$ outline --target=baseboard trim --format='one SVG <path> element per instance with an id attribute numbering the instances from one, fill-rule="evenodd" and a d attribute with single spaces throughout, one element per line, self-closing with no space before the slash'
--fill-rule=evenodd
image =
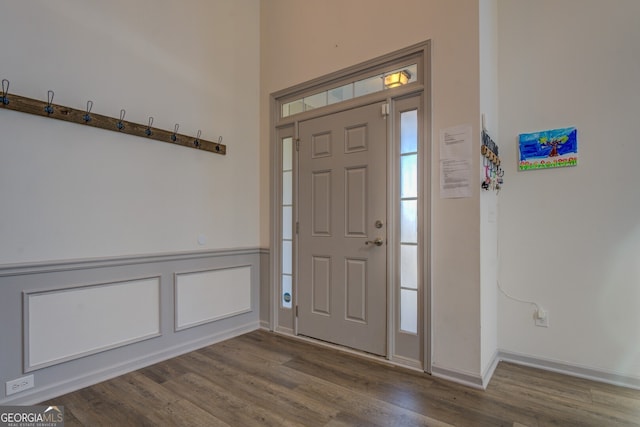
<path id="1" fill-rule="evenodd" d="M 484 383 L 484 378 L 480 376 L 447 368 L 440 367 L 434 364 L 431 372 L 432 376 L 473 388 L 482 390 L 486 389 L 486 383 Z"/>
<path id="2" fill-rule="evenodd" d="M 256 321 L 240 326 L 167 348 L 159 352 L 123 362 L 109 367 L 80 375 L 73 378 L 58 382 L 39 389 L 29 394 L 28 392 L 22 393 L 18 396 L 0 400 L 0 405 L 31 405 L 39 403 L 113 378 L 195 350 L 251 332 L 260 328 L 260 324 Z"/>
<path id="3" fill-rule="evenodd" d="M 301 335 L 295 335 L 292 330 L 285 328 L 280 328 L 272 333 L 296 340 L 312 344 L 317 346 L 331 349 L 365 359 L 389 366 L 399 367 L 429 375 L 422 367 L 417 367 L 410 365 L 406 365 L 387 358 L 383 356 L 379 356 L 353 349 L 343 346 L 312 338 Z M 292 333 L 283 332 L 290 330 Z"/>
<path id="4" fill-rule="evenodd" d="M 499 354 L 498 350 L 496 350 L 492 358 L 491 362 L 486 369 L 482 376 L 483 389 L 487 388 L 497 368 L 500 361 Z"/>
<path id="5" fill-rule="evenodd" d="M 640 378 L 631 377 L 620 374 L 567 363 L 520 354 L 501 350 L 498 353 L 498 360 L 554 372 L 571 376 L 624 387 L 633 389 L 640 390 Z"/>
<path id="6" fill-rule="evenodd" d="M 402 366 L 421 371 L 424 371 L 422 362 L 418 360 L 413 359 L 398 355 L 394 355 L 389 358 L 390 362 L 399 366 Z"/>
<path id="7" fill-rule="evenodd" d="M 281 326 L 277 326 L 274 331 L 274 332 L 278 333 L 292 337 L 297 337 L 295 334 L 293 329 Z"/>

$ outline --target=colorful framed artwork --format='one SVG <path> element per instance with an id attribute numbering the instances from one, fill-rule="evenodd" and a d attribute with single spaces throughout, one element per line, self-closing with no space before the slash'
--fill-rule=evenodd
<path id="1" fill-rule="evenodd" d="M 522 134 L 519 135 L 519 147 L 520 153 L 519 166 L 519 170 L 524 170 L 541 169 L 573 166 L 577 166 L 578 155 L 577 129 L 573 127 Z"/>

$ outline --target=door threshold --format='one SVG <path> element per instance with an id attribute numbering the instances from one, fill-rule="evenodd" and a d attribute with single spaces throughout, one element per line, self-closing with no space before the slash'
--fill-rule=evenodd
<path id="1" fill-rule="evenodd" d="M 362 358 L 388 366 L 404 368 L 413 371 L 427 374 L 429 373 L 420 368 L 401 363 L 396 362 L 387 358 L 386 356 L 382 356 L 355 349 L 345 346 L 314 338 L 302 335 L 298 335 L 287 333 L 280 331 L 272 331 L 273 333 L 322 347 L 328 348 Z"/>

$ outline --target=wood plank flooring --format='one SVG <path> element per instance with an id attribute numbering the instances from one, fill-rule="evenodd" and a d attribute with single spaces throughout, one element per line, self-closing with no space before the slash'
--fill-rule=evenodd
<path id="1" fill-rule="evenodd" d="M 628 426 L 640 426 L 640 391 L 622 388 L 500 362 L 487 391 L 475 390 L 416 372 L 263 331 L 255 331 L 45 402 L 65 407 L 66 426 L 386 426 Z"/>

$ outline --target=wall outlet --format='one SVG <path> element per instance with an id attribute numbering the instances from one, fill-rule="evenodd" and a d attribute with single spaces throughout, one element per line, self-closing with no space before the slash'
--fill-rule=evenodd
<path id="1" fill-rule="evenodd" d="M 541 307 L 539 307 L 534 313 L 534 315 L 535 325 L 541 327 L 549 327 L 549 314 L 546 310 Z"/>
<path id="2" fill-rule="evenodd" d="M 29 375 L 24 377 L 13 380 L 6 382 L 6 395 L 8 396 L 17 393 L 21 392 L 34 387 L 34 375 Z"/>

